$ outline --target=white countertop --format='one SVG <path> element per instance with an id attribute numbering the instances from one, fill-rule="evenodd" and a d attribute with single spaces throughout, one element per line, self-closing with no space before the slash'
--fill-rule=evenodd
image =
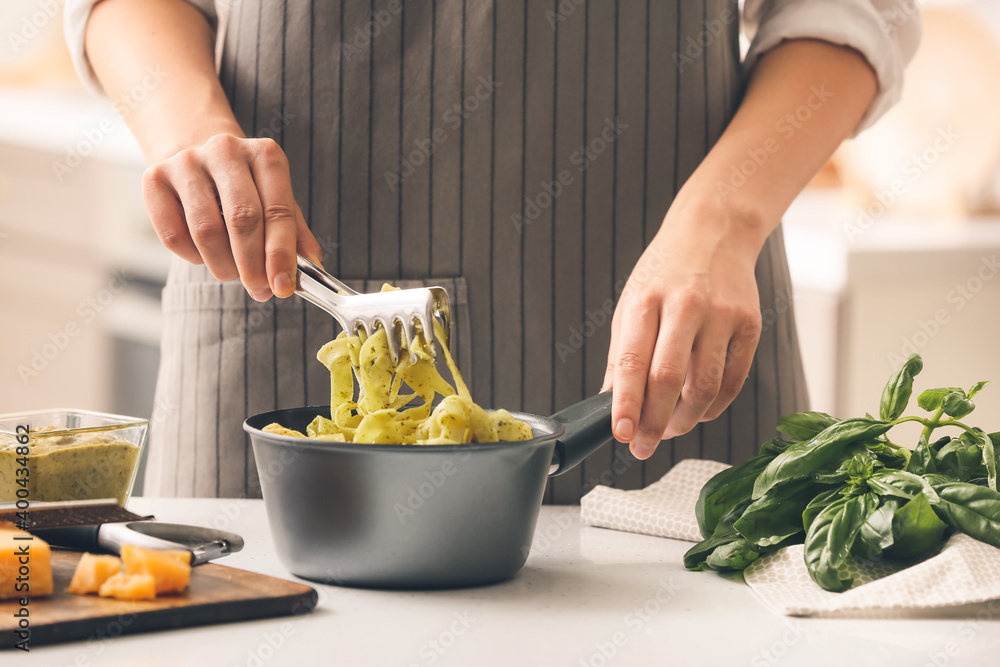
<path id="1" fill-rule="evenodd" d="M 320 602 L 311 614 L 126 636 L 116 639 L 33 648 L 29 664 L 68 666 L 287 665 L 423 666 L 428 665 L 556 665 L 600 667 L 624 665 L 734 666 L 916 666 L 995 665 L 1000 647 L 1000 605 L 965 608 L 913 620 L 792 619 L 778 616 L 764 608 L 747 586 L 711 573 L 686 572 L 680 560 L 690 543 L 579 526 L 579 507 L 543 507 L 532 551 L 525 568 L 510 582 L 483 588 L 450 591 L 400 592 L 353 589 L 315 584 Z M 261 500 L 134 498 L 128 508 L 163 520 L 219 527 L 239 532 L 246 540 L 245 550 L 223 559 L 221 564 L 292 579 L 275 557 Z"/>

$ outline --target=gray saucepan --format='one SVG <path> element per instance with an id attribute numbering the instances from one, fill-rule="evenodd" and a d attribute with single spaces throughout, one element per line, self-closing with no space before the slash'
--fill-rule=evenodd
<path id="1" fill-rule="evenodd" d="M 523 565 L 529 552 L 547 476 L 566 472 L 611 439 L 611 391 L 589 397 L 549 417 L 512 413 L 532 427 L 534 437 L 529 441 L 429 446 L 355 444 L 308 440 L 268 433 L 260 429 L 273 422 L 301 431 L 318 414 L 329 416 L 329 407 L 309 407 L 273 411 L 252 416 L 243 424 L 250 437 L 277 556 L 292 574 L 315 581 L 361 587 L 428 589 L 483 585 L 511 578 Z"/>

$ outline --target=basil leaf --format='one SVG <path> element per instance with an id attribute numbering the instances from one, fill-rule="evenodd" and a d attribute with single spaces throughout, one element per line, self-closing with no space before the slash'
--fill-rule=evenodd
<path id="1" fill-rule="evenodd" d="M 962 389 L 957 387 L 947 387 L 926 390 L 919 395 L 917 401 L 919 407 L 927 411 L 935 411 L 940 408 L 945 397 L 953 393 L 962 392 Z"/>
<path id="2" fill-rule="evenodd" d="M 997 471 L 998 467 L 996 451 L 997 451 L 997 443 L 1000 442 L 1000 433 L 989 433 L 983 445 L 983 461 L 987 474 L 987 485 L 993 490 L 997 490 Z"/>
<path id="3" fill-rule="evenodd" d="M 968 481 L 975 475 L 979 474 L 984 461 L 984 453 L 975 436 L 965 433 L 962 437 L 953 439 L 938 450 L 935 455 L 936 467 L 938 472 L 948 475 L 958 481 Z M 981 431 L 981 440 L 989 441 Z"/>
<path id="4" fill-rule="evenodd" d="M 848 481 L 851 485 L 860 487 L 865 486 L 867 481 L 872 475 L 877 464 L 881 468 L 881 464 L 866 448 L 860 453 L 850 458 L 846 463 L 848 475 Z"/>
<path id="5" fill-rule="evenodd" d="M 943 397 L 942 406 L 944 413 L 956 419 L 961 419 L 973 411 L 975 407 L 974 402 L 965 396 L 964 392 L 956 392 Z"/>
<path id="6" fill-rule="evenodd" d="M 990 381 L 980 381 L 973 385 L 968 391 L 966 395 L 971 399 L 984 388 L 990 384 Z"/>
<path id="7" fill-rule="evenodd" d="M 887 554 L 894 558 L 905 559 L 921 557 L 940 546 L 945 532 L 948 527 L 935 513 L 926 495 L 919 494 L 896 511 L 893 517 L 891 526 L 894 544 Z"/>
<path id="8" fill-rule="evenodd" d="M 685 568 L 696 571 L 704 571 L 712 568 L 706 562 L 708 557 L 719 547 L 743 539 L 739 534 L 734 531 L 729 531 L 724 534 L 714 535 L 703 541 L 695 545 L 685 553 L 683 559 Z"/>
<path id="9" fill-rule="evenodd" d="M 937 485 L 947 484 L 956 481 L 945 475 L 938 473 L 932 473 L 930 474 L 926 474 L 921 477 L 925 484 L 922 493 L 928 496 L 928 498 L 933 504 L 938 499 L 934 490 Z"/>
<path id="10" fill-rule="evenodd" d="M 952 441 L 952 438 L 949 436 L 943 436 L 933 443 L 929 444 L 929 448 L 936 458 L 938 452 L 946 445 Z"/>
<path id="11" fill-rule="evenodd" d="M 860 495 L 841 498 L 824 508 L 816 517 L 807 533 L 805 541 L 805 562 L 810 575 L 816 583 L 826 590 L 839 592 L 848 589 L 853 582 L 852 577 L 841 578 L 839 570 L 849 556 L 855 540 L 867 519 L 879 507 L 878 497 L 871 492 Z"/>
<path id="12" fill-rule="evenodd" d="M 785 450 L 789 446 L 795 442 L 777 438 L 772 438 L 761 445 L 759 455 L 769 455 L 773 458 Z"/>
<path id="13" fill-rule="evenodd" d="M 775 456 L 768 454 L 753 457 L 741 465 L 722 470 L 710 479 L 702 488 L 695 506 L 696 517 L 703 537 L 707 538 L 713 535 L 719 520 L 734 506 L 744 500 L 749 502 L 756 478 Z"/>
<path id="14" fill-rule="evenodd" d="M 847 470 L 841 467 L 831 472 L 818 472 L 813 474 L 812 478 L 817 484 L 834 485 L 838 485 L 847 481 L 849 477 Z"/>
<path id="15" fill-rule="evenodd" d="M 756 499 L 761 497 L 777 484 L 807 476 L 836 461 L 848 454 L 854 454 L 847 449 L 850 444 L 860 441 L 871 440 L 883 434 L 890 428 L 891 424 L 863 418 L 855 418 L 841 421 L 827 428 L 808 441 L 792 445 L 769 463 L 756 479 L 752 497 Z"/>
<path id="16" fill-rule="evenodd" d="M 751 501 L 747 499 L 730 508 L 719 520 L 713 533 L 703 541 L 695 545 L 684 554 L 684 563 L 686 568 L 694 570 L 701 570 L 710 569 L 706 563 L 707 557 L 719 547 L 744 538 L 733 528 L 734 521 L 739 518 Z"/>
<path id="17" fill-rule="evenodd" d="M 940 518 L 952 527 L 992 546 L 1000 547 L 1000 493 L 990 488 L 967 483 L 934 480 L 931 484 L 937 497 L 928 499 Z"/>
<path id="18" fill-rule="evenodd" d="M 811 479 L 805 479 L 772 488 L 769 492 L 749 505 L 740 518 L 733 525 L 734 529 L 750 542 L 759 546 L 773 546 L 793 536 L 803 532 L 802 512 L 817 492 Z"/>
<path id="19" fill-rule="evenodd" d="M 937 464 L 933 455 L 933 451 L 932 446 L 928 445 L 926 436 L 921 436 L 916 447 L 908 460 L 905 471 L 918 475 L 937 472 Z"/>
<path id="20" fill-rule="evenodd" d="M 843 498 L 840 488 L 834 488 L 819 493 L 808 503 L 802 514 L 802 522 L 804 531 L 808 531 L 816 517 L 822 510 L 836 500 Z"/>
<path id="21" fill-rule="evenodd" d="M 803 441 L 811 439 L 828 427 L 838 422 L 839 420 L 823 412 L 801 412 L 784 416 L 777 421 L 776 430 L 780 433 L 786 434 L 797 440 Z"/>
<path id="22" fill-rule="evenodd" d="M 711 552 L 706 559 L 705 563 L 710 569 L 723 572 L 744 569 L 762 554 L 746 539 L 740 539 L 721 545 Z"/>
<path id="23" fill-rule="evenodd" d="M 900 504 L 900 499 L 890 497 L 882 500 L 878 508 L 871 514 L 862 526 L 855 543 L 852 553 L 856 561 L 869 562 L 876 562 L 881 558 L 884 551 L 893 545 L 894 541 L 893 526 L 893 517 Z"/>
<path id="24" fill-rule="evenodd" d="M 897 419 L 906 408 L 912 392 L 913 379 L 923 368 L 922 360 L 919 354 L 913 353 L 907 360 L 890 378 L 883 391 L 880 403 L 880 418 L 884 421 L 891 421 Z"/>
<path id="25" fill-rule="evenodd" d="M 868 481 L 868 485 L 871 490 L 883 496 L 889 496 L 909 500 L 922 493 L 933 492 L 926 480 L 920 476 L 906 471 L 896 470 L 881 470 L 875 472 Z"/>
<path id="26" fill-rule="evenodd" d="M 884 467 L 865 445 L 858 443 L 853 443 L 845 448 L 845 454 L 849 454 L 842 460 L 837 468 L 830 472 L 814 472 L 811 478 L 818 483 L 827 484 L 841 484 L 849 481 L 855 485 L 860 485 L 871 475 L 876 466 L 880 468 Z"/>

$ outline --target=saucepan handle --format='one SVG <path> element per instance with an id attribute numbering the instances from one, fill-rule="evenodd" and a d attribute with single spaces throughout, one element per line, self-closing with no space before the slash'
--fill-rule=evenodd
<path id="1" fill-rule="evenodd" d="M 608 391 L 589 397 L 553 415 L 552 418 L 564 425 L 564 433 L 557 441 L 549 476 L 561 474 L 573 468 L 594 451 L 613 440 L 611 418 L 612 392 Z"/>

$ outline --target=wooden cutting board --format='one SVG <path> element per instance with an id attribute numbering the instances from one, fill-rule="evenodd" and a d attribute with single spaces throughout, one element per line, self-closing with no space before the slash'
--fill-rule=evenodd
<path id="1" fill-rule="evenodd" d="M 90 595 L 82 596 L 65 592 L 82 553 L 52 550 L 54 592 L 52 596 L 32 599 L 30 603 L 30 647 L 52 643 L 110 637 L 126 634 L 311 612 L 317 602 L 317 592 L 307 585 L 211 563 L 193 567 L 190 586 L 183 595 L 164 595 L 152 601 L 122 601 Z M 0 648 L 13 647 L 20 640 L 13 631 L 17 628 L 17 619 L 12 616 L 20 607 L 16 600 L 0 600 Z"/>

